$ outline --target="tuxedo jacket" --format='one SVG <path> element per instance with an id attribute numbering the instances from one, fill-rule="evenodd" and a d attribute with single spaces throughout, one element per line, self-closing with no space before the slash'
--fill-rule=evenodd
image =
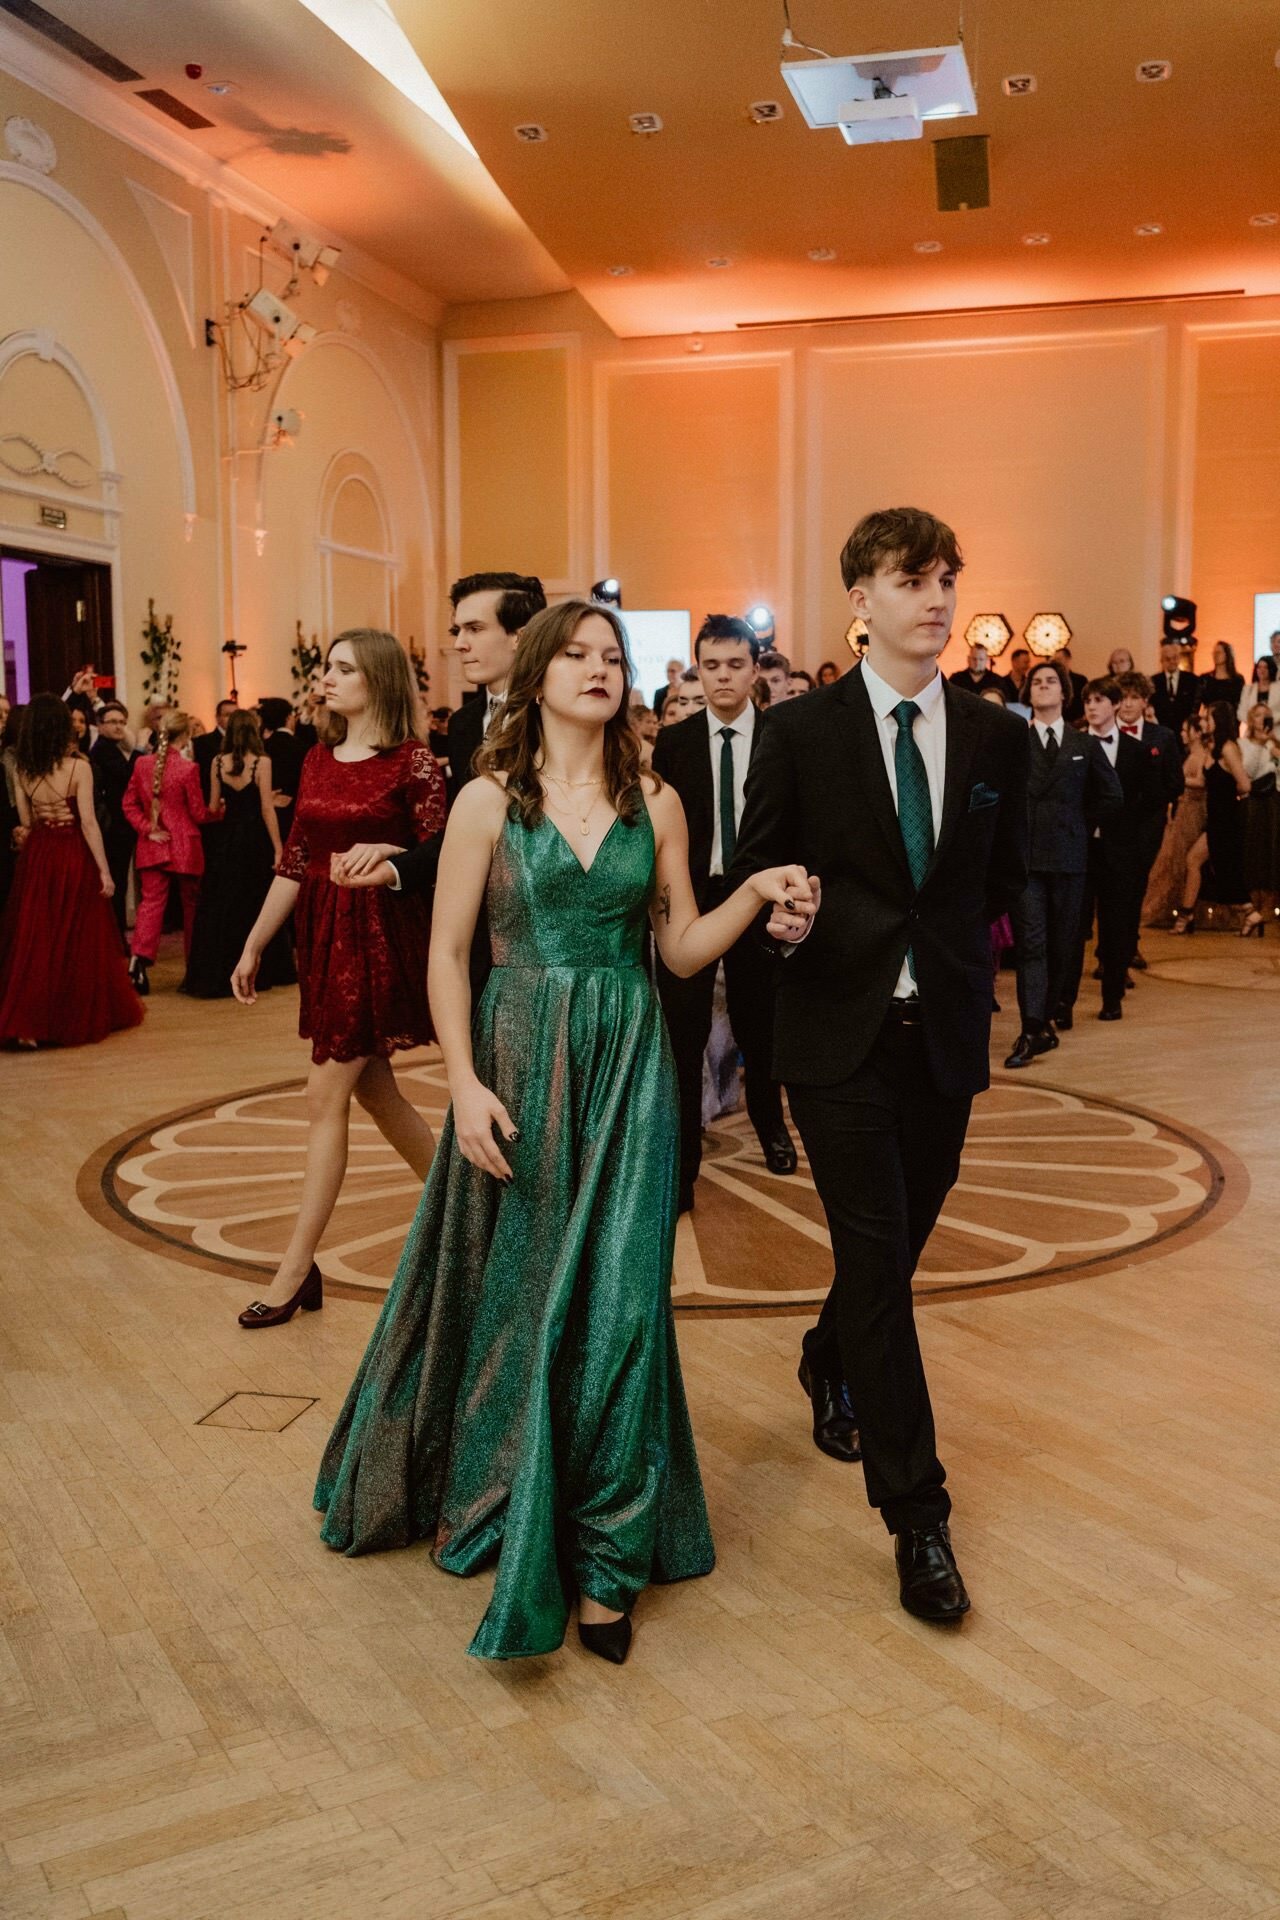
<path id="1" fill-rule="evenodd" d="M 833 685 L 772 709 L 751 770 L 731 879 L 737 884 L 762 868 L 799 861 L 822 880 L 821 908 L 804 943 L 778 952 L 774 1076 L 792 1084 L 831 1085 L 851 1077 L 868 1054 L 883 1024 L 908 947 L 912 950 L 927 1052 L 935 1083 L 949 1097 L 970 1097 L 987 1086 L 992 986 L 989 927 L 1022 894 L 1027 878 L 1029 728 L 1002 708 L 946 683 L 946 746 L 942 816 L 935 851 L 918 892 L 912 880 L 873 712 L 859 666 Z"/>
<path id="2" fill-rule="evenodd" d="M 137 755 L 131 750 L 122 752 L 116 743 L 100 736 L 87 755 L 93 772 L 96 793 L 109 822 L 109 831 L 116 836 L 132 835 L 134 830 L 124 813 L 123 800 Z"/>
<path id="3" fill-rule="evenodd" d="M 1174 733 L 1175 739 L 1179 739 L 1183 722 L 1195 711 L 1199 697 L 1199 677 L 1182 669 L 1178 675 L 1176 694 L 1171 688 L 1170 677 L 1161 671 L 1153 676 L 1152 706 L 1159 724 Z"/>
<path id="4" fill-rule="evenodd" d="M 207 805 L 211 792 L 211 772 L 214 759 L 223 751 L 224 731 L 215 727 L 197 738 L 193 744 L 192 755 L 198 771 L 202 795 Z"/>
<path id="5" fill-rule="evenodd" d="M 1101 743 L 1066 726 L 1058 752 L 1052 757 L 1041 743 L 1037 729 L 1031 725 L 1028 793 L 1029 867 L 1032 872 L 1082 874 L 1087 871 L 1089 839 L 1095 827 L 1119 813 L 1124 799 L 1119 778 L 1108 762 Z"/>
<path id="6" fill-rule="evenodd" d="M 448 774 L 446 782 L 446 801 L 450 808 L 459 791 L 474 777 L 471 762 L 484 738 L 487 700 L 483 692 L 465 701 L 450 717 L 448 725 Z M 392 857 L 390 863 L 400 875 L 401 890 L 406 893 L 429 894 L 434 890 L 443 835 L 439 835 Z"/>
<path id="7" fill-rule="evenodd" d="M 705 709 L 660 732 L 653 753 L 653 770 L 674 788 L 682 803 L 688 828 L 690 877 L 699 911 L 704 911 L 708 895 L 715 820 L 715 798 L 712 768 L 713 728 L 719 724 Z M 748 767 L 754 767 L 769 718 L 767 711 L 756 711 Z"/>
<path id="8" fill-rule="evenodd" d="M 1107 865 L 1146 872 L 1158 852 L 1170 804 L 1180 796 L 1185 785 L 1181 754 L 1176 739 L 1168 729 L 1145 724 L 1141 740 L 1120 731 L 1115 768 L 1124 798 L 1121 811 L 1103 824 L 1100 836 Z"/>

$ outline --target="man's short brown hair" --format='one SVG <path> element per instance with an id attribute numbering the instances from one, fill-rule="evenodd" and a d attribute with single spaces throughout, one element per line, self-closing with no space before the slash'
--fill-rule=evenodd
<path id="1" fill-rule="evenodd" d="M 1140 697 L 1145 703 L 1151 700 L 1154 689 L 1151 680 L 1139 671 L 1134 670 L 1118 675 L 1118 685 L 1123 693 L 1131 693 Z"/>
<path id="2" fill-rule="evenodd" d="M 872 575 L 886 565 L 909 574 L 924 574 L 939 558 L 956 573 L 964 566 L 954 530 L 933 515 L 920 509 L 907 507 L 875 511 L 859 521 L 846 541 L 841 554 L 841 574 L 846 591 L 861 577 Z"/>
<path id="3" fill-rule="evenodd" d="M 1122 696 L 1120 683 L 1112 676 L 1102 676 L 1088 681 L 1082 691 L 1082 702 L 1087 701 L 1091 696 L 1099 695 L 1117 707 Z"/>

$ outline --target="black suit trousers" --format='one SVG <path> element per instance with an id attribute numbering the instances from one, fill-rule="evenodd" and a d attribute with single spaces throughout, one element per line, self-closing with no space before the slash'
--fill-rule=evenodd
<path id="1" fill-rule="evenodd" d="M 912 1286 L 914 1271 L 957 1174 L 972 1100 L 941 1094 L 930 1070 L 921 1026 L 903 1026 L 887 1019 L 869 1055 L 847 1080 L 830 1086 L 788 1084 L 789 1102 L 828 1221 L 836 1273 L 817 1325 L 805 1335 L 804 1348 L 812 1372 L 829 1379 L 845 1378 L 861 1437 L 867 1497 L 891 1532 L 940 1525 L 951 1511 L 944 1470 L 937 1456 L 933 1415 L 914 1318 Z"/>
<path id="2" fill-rule="evenodd" d="M 127 892 L 130 869 L 137 844 L 137 836 L 127 824 L 124 829 L 110 829 L 104 835 L 104 851 L 115 888 L 111 904 L 122 939 L 127 947 L 126 932 Z"/>
<path id="3" fill-rule="evenodd" d="M 1064 983 L 1061 1004 L 1073 1008 L 1078 995 L 1086 947 L 1096 912 L 1097 926 L 1097 955 L 1102 974 L 1102 998 L 1104 1005 L 1119 1005 L 1124 996 L 1124 979 L 1138 947 L 1142 903 L 1151 862 L 1144 850 L 1118 851 L 1095 839 L 1090 842 L 1089 864 L 1076 939 Z"/>
<path id="4" fill-rule="evenodd" d="M 1017 947 L 1017 992 L 1023 1030 L 1031 1033 L 1041 1028 L 1059 1006 L 1077 945 L 1085 881 L 1084 873 L 1031 872 L 1025 892 L 1010 910 Z"/>
<path id="5" fill-rule="evenodd" d="M 773 1020 L 775 977 L 770 960 L 748 932 L 724 956 L 727 1007 L 734 1038 L 743 1055 L 747 1113 L 762 1142 L 784 1125 L 780 1085 L 772 1079 Z M 673 974 L 657 959 L 658 986 L 676 1065 L 680 1106 L 680 1192 L 687 1195 L 699 1175 L 702 1146 L 703 1057 L 711 1030 L 716 969 L 713 965 L 686 979 Z"/>

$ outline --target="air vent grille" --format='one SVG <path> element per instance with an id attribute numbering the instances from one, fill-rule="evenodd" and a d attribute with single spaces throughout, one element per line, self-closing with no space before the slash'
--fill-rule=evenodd
<path id="1" fill-rule="evenodd" d="M 0 0 L 0 10 L 17 19 L 52 42 L 86 63 L 109 79 L 123 83 L 140 80 L 144 76 L 31 0 Z"/>
<path id="2" fill-rule="evenodd" d="M 213 126 L 213 122 L 165 90 L 158 88 L 139 90 L 137 97 L 149 103 L 186 128 L 193 130 L 207 129 Z"/>

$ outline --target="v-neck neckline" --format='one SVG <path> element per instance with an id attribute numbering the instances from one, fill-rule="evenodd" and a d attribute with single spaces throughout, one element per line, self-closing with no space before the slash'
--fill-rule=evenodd
<path id="1" fill-rule="evenodd" d="M 582 862 L 568 837 L 544 810 L 542 816 L 545 823 L 555 833 L 569 853 L 584 877 L 590 875 L 613 832 L 619 823 L 621 815 L 616 813 L 608 829 L 597 845 L 589 865 Z"/>

